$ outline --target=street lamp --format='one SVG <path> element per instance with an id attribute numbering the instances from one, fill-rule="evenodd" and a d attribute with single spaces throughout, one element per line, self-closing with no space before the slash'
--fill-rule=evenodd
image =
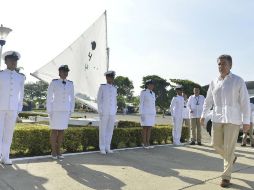
<path id="1" fill-rule="evenodd" d="M 6 41 L 7 40 L 5 40 L 8 35 L 12 30 L 12 29 L 5 27 L 4 28 L 2 24 L 1 23 L 0 30 L 0 70 L 1 68 L 2 51 L 4 44 L 5 46 Z"/>

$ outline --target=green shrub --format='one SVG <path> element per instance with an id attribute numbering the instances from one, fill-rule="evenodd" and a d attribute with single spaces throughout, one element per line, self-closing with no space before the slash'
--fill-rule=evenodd
<path id="1" fill-rule="evenodd" d="M 141 126 L 139 122 L 129 121 L 119 121 L 117 127 L 120 128 L 125 128 L 136 127 L 140 127 Z"/>
<path id="2" fill-rule="evenodd" d="M 157 127 L 153 127 L 152 130 L 151 134 L 150 143 L 153 144 L 156 142 L 158 144 L 167 143 L 167 141 L 172 135 L 172 128 L 168 126 L 155 126 Z"/>
<path id="3" fill-rule="evenodd" d="M 17 124 L 14 134 L 11 149 L 11 154 L 15 156 L 45 155 L 50 153 L 50 142 L 49 144 L 50 131 L 49 127 L 32 124 Z M 99 132 L 98 128 L 92 127 L 70 127 L 65 131 L 63 147 L 64 151 L 69 152 L 77 152 L 91 150 L 99 150 Z M 141 131 L 142 133 L 142 128 L 134 127 L 128 128 L 116 128 L 114 131 L 111 144 L 112 144 L 112 148 L 118 148 L 140 146 L 142 142 Z M 168 125 L 169 126 L 157 126 L 152 128 L 151 139 L 151 144 L 158 144 L 169 143 L 172 135 L 172 127 Z M 188 139 L 189 133 L 189 128 L 183 128 L 182 137 L 184 139 Z"/>
<path id="4" fill-rule="evenodd" d="M 87 151 L 89 147 L 92 147 L 97 150 L 98 148 L 99 150 L 99 129 L 94 127 L 83 127 L 83 129 L 84 129 L 82 133 L 83 134 L 82 143 L 84 152 L 86 149 Z"/>
<path id="5" fill-rule="evenodd" d="M 48 117 L 48 114 L 46 113 L 42 113 L 28 112 L 22 112 L 18 114 L 20 118 L 24 118 L 28 119 L 30 115 L 31 116 L 37 116 Z"/>
<path id="6" fill-rule="evenodd" d="M 68 152 L 78 152 L 83 151 L 82 145 L 83 139 L 83 131 L 85 131 L 81 128 L 77 128 L 69 127 L 66 131 L 65 129 L 64 137 L 63 148 Z"/>
<path id="7" fill-rule="evenodd" d="M 11 148 L 14 152 L 18 154 L 37 155 L 41 155 L 50 152 L 50 147 L 49 143 L 50 131 L 48 127 L 42 126 L 37 126 L 29 125 L 27 126 L 23 125 L 21 126 L 16 128 L 14 134 Z"/>

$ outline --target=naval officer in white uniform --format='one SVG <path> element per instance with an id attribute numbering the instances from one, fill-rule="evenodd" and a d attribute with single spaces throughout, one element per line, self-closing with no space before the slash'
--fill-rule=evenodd
<path id="1" fill-rule="evenodd" d="M 156 108 L 155 105 L 156 96 L 155 98 L 155 93 L 153 92 L 154 86 L 154 81 L 150 79 L 145 82 L 145 90 L 141 91 L 140 98 L 140 103 L 139 110 L 141 117 L 141 125 L 143 129 L 142 131 L 143 147 L 147 149 L 149 148 L 153 148 L 153 146 L 150 146 L 151 127 L 155 125 Z"/>
<path id="2" fill-rule="evenodd" d="M 50 119 L 50 123 L 51 133 L 50 140 L 52 151 L 52 159 L 64 159 L 60 151 L 61 146 L 64 138 L 64 130 L 67 129 L 70 116 L 74 111 L 75 104 L 74 91 L 74 87 L 73 82 L 66 79 L 68 75 L 69 70 L 68 65 L 63 65 L 59 67 L 59 74 L 60 78 L 52 80 L 48 88 L 47 99 L 47 111 L 49 115 Z"/>
<path id="3" fill-rule="evenodd" d="M 23 103 L 24 89 L 24 85 L 25 77 L 21 74 L 17 73 L 15 70 L 17 66 L 17 62 L 20 58 L 20 53 L 13 51 L 9 51 L 4 53 L 2 57 L 4 60 L 7 67 L 6 69 L 0 72 L 0 152 L 1 162 L 4 164 L 11 165 L 12 161 L 9 158 L 10 148 L 12 140 L 15 125 L 18 113 L 22 111 Z"/>
<path id="4" fill-rule="evenodd" d="M 178 96 L 173 97 L 172 101 L 171 102 L 170 108 L 171 114 L 173 121 L 173 129 L 172 133 L 173 137 L 173 144 L 176 145 L 181 145 L 181 143 L 180 141 L 182 129 L 183 119 L 184 99 L 182 95 L 183 89 L 184 88 L 181 85 L 177 86 L 175 88 L 177 95 Z"/>
<path id="5" fill-rule="evenodd" d="M 114 152 L 111 149 L 111 143 L 113 132 L 115 120 L 115 116 L 117 111 L 117 89 L 113 84 L 113 83 L 115 76 L 115 72 L 113 71 L 108 71 L 104 74 L 106 77 L 107 84 L 102 84 L 100 85 L 97 97 L 98 110 L 100 119 L 99 128 L 99 145 L 101 154 L 112 153 Z"/>

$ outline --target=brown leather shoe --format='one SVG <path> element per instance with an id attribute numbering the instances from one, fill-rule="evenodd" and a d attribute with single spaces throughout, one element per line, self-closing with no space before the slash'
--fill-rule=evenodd
<path id="1" fill-rule="evenodd" d="M 230 180 L 222 179 L 220 186 L 224 188 L 229 187 L 230 183 Z"/>
<path id="2" fill-rule="evenodd" d="M 233 163 L 234 165 L 237 159 L 237 156 L 236 155 L 233 161 Z"/>

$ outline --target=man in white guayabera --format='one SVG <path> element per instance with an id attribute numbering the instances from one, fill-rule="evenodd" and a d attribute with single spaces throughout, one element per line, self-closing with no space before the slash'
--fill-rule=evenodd
<path id="1" fill-rule="evenodd" d="M 213 113 L 212 117 L 213 125 L 212 139 L 212 143 L 217 153 L 221 155 L 224 160 L 224 170 L 222 176 L 221 187 L 229 187 L 230 185 L 231 176 L 233 165 L 237 158 L 234 153 L 241 123 L 243 126 L 243 130 L 246 131 L 250 128 L 250 113 L 249 98 L 247 89 L 244 80 L 238 76 L 230 72 L 232 65 L 232 59 L 230 55 L 221 55 L 217 60 L 220 76 L 213 80 L 210 84 L 204 104 L 203 108 L 203 112 L 201 118 L 201 125 L 205 126 L 204 125 L 204 120 L 210 111 L 213 105 Z"/>
<path id="2" fill-rule="evenodd" d="M 187 107 L 189 108 L 191 125 L 192 134 L 191 141 L 190 145 L 195 145 L 196 142 L 196 140 L 198 145 L 202 145 L 201 142 L 201 130 L 200 119 L 202 112 L 204 101 L 205 99 L 203 95 L 200 95 L 200 91 L 199 87 L 195 87 L 193 90 L 193 92 L 194 94 L 190 96 L 188 100 Z"/>
<path id="3" fill-rule="evenodd" d="M 105 74 L 107 83 L 105 84 L 101 84 L 98 93 L 97 98 L 98 110 L 100 118 L 99 129 L 99 145 L 101 154 L 112 153 L 114 152 L 111 149 L 111 143 L 113 132 L 115 120 L 115 116 L 117 111 L 117 89 L 113 84 L 115 76 L 115 71 L 107 71 Z"/>

